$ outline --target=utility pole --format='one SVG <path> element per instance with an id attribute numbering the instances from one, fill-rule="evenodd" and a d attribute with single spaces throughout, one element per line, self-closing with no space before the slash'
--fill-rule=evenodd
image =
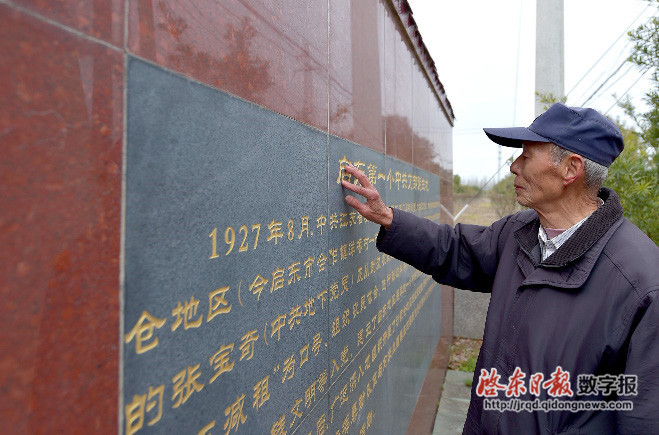
<path id="1" fill-rule="evenodd" d="M 538 94 L 552 94 L 559 102 L 564 96 L 564 0 L 536 0 L 536 41 L 535 102 L 535 116 L 539 115 L 545 111 L 545 104 L 541 103 Z"/>

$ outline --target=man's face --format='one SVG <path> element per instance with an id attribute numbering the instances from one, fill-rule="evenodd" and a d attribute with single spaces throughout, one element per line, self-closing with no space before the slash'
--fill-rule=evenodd
<path id="1" fill-rule="evenodd" d="M 514 182 L 515 192 L 517 196 L 517 200 L 521 205 L 535 209 L 544 209 L 562 195 L 563 181 L 553 163 L 550 143 L 530 142 L 523 142 L 523 153 L 511 164 L 510 171 L 516 175 Z"/>

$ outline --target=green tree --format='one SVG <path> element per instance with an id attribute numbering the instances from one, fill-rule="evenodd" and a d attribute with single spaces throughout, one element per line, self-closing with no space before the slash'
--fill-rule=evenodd
<path id="1" fill-rule="evenodd" d="M 620 104 L 624 111 L 634 122 L 634 127 L 630 129 L 621 128 L 625 141 L 625 149 L 609 169 L 609 177 L 605 184 L 618 192 L 626 216 L 658 244 L 659 240 L 659 217 L 657 213 L 659 202 L 659 156 L 658 152 L 659 136 L 659 15 L 655 14 L 650 20 L 628 34 L 635 45 L 628 61 L 634 63 L 645 73 L 650 73 L 651 88 L 644 97 L 649 109 L 645 112 L 639 112 L 628 97 Z M 659 0 L 647 0 L 656 6 L 659 13 Z"/>
<path id="2" fill-rule="evenodd" d="M 453 193 L 457 195 L 463 195 L 467 196 L 471 195 L 475 195 L 479 192 L 479 188 L 477 186 L 469 185 L 463 185 L 461 182 L 461 178 L 458 174 L 454 174 L 453 181 Z"/>
<path id="3" fill-rule="evenodd" d="M 659 209 L 658 170 L 656 149 L 643 143 L 640 134 L 631 129 L 621 128 L 625 143 L 625 149 L 609 168 L 609 175 L 605 185 L 614 189 L 618 194 L 624 210 L 625 216 L 647 234 L 656 244 L 659 240 L 659 217 L 656 213 Z"/>
<path id="4" fill-rule="evenodd" d="M 494 211 L 500 218 L 516 212 L 520 210 L 521 206 L 517 202 L 516 194 L 514 190 L 514 182 L 515 174 L 510 173 L 495 184 L 489 192 L 490 200 Z"/>

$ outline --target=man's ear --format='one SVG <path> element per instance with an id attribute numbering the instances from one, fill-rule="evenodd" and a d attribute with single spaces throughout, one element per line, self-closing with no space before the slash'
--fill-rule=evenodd
<path id="1" fill-rule="evenodd" d="M 583 157 L 577 154 L 570 154 L 564 161 L 562 166 L 563 178 L 564 185 L 566 186 L 574 182 L 582 176 L 585 172 L 585 163 Z"/>

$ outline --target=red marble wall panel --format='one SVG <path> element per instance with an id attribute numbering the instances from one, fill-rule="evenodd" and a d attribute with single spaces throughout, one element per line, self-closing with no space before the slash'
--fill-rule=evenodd
<path id="1" fill-rule="evenodd" d="M 430 124 L 430 90 L 427 79 L 423 72 L 422 68 L 417 61 L 414 61 L 412 71 L 412 98 L 413 114 L 412 118 L 413 124 L 413 159 L 414 165 L 426 170 L 436 173 L 436 171 L 432 171 L 432 162 L 434 157 L 434 151 L 431 139 Z"/>
<path id="2" fill-rule="evenodd" d="M 124 10 L 125 0 L 14 0 L 14 3 L 19 4 L 48 18 L 122 48 L 124 43 Z"/>
<path id="3" fill-rule="evenodd" d="M 330 108 L 329 129 L 331 133 L 384 153 L 384 120 L 383 116 L 384 100 L 384 58 L 385 54 L 384 39 L 384 14 L 385 6 L 382 0 L 338 0 L 330 2 L 330 60 L 329 87 Z"/>
<path id="4" fill-rule="evenodd" d="M 395 13 L 386 8 L 385 29 L 385 119 L 386 153 L 409 163 L 413 163 L 412 144 L 412 55 L 404 37 L 397 25 L 397 18 Z"/>
<path id="5" fill-rule="evenodd" d="M 129 49 L 136 54 L 195 79 L 324 130 L 328 128 L 327 80 L 328 50 L 328 19 L 327 0 L 314 0 L 302 2 L 294 0 L 201 0 L 190 2 L 183 0 L 137 0 L 130 3 L 129 20 Z"/>
<path id="6" fill-rule="evenodd" d="M 0 4 L 0 80 L 7 85 L 2 88 L 3 109 L 0 113 L 0 211 L 0 314 L 0 389 L 3 393 L 0 409 L 3 430 L 15 433 L 65 433 L 78 431 L 114 433 L 117 429 L 120 206 L 121 202 L 122 104 L 123 53 L 83 39 Z"/>
<path id="7" fill-rule="evenodd" d="M 434 166 L 439 166 L 443 172 L 437 174 L 441 176 L 447 171 L 451 173 L 453 165 L 452 155 L 452 126 L 449 122 L 438 101 L 434 95 L 430 95 L 430 103 L 429 112 L 431 131 L 431 140 L 433 144 L 434 152 L 434 159 L 433 157 Z"/>

